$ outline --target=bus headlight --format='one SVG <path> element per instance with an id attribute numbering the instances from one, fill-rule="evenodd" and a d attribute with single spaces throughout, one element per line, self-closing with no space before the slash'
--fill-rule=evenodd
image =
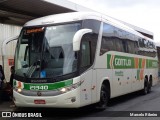
<path id="1" fill-rule="evenodd" d="M 65 88 L 60 89 L 61 92 L 66 92 L 68 90 Z"/>
<path id="2" fill-rule="evenodd" d="M 78 88 L 84 81 L 79 81 L 81 82 L 78 82 L 74 84 L 73 84 L 70 86 L 64 87 L 59 89 L 59 91 L 62 91 L 60 92 L 65 93 L 74 89 Z"/>

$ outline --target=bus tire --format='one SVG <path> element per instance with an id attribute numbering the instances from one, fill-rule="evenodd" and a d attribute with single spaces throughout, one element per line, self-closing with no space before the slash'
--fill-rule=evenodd
<path id="1" fill-rule="evenodd" d="M 151 80 L 149 80 L 148 85 L 148 87 L 147 92 L 150 93 L 151 91 L 152 84 Z"/>
<path id="2" fill-rule="evenodd" d="M 148 93 L 148 82 L 146 78 L 144 80 L 144 87 L 142 91 L 142 94 L 145 95 Z"/>
<path id="3" fill-rule="evenodd" d="M 105 110 L 107 108 L 107 104 L 109 100 L 109 91 L 105 85 L 103 84 L 102 83 L 100 94 L 100 100 L 96 106 L 96 109 L 103 110 Z"/>

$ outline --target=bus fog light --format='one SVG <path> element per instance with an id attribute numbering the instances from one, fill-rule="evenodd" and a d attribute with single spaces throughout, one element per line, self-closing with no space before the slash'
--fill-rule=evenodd
<path id="1" fill-rule="evenodd" d="M 19 93 L 22 92 L 22 89 L 18 88 L 17 90 Z"/>

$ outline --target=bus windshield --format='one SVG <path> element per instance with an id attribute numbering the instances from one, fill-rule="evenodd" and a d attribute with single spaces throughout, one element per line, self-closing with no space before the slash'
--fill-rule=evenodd
<path id="1" fill-rule="evenodd" d="M 80 29 L 80 23 L 72 23 L 74 24 L 69 24 L 53 26 L 43 27 L 28 27 L 23 29 L 20 36 L 17 46 L 16 50 L 15 63 L 15 74 L 22 77 L 33 78 L 51 78 L 56 76 L 60 76 L 75 72 L 77 69 L 77 53 L 73 51 L 73 37 L 76 32 Z"/>

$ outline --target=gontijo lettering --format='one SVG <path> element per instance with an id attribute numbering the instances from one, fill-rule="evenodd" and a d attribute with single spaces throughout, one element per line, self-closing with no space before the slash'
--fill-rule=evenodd
<path id="1" fill-rule="evenodd" d="M 129 59 L 125 59 L 115 58 L 115 65 L 118 66 L 131 66 L 131 60 Z"/>

